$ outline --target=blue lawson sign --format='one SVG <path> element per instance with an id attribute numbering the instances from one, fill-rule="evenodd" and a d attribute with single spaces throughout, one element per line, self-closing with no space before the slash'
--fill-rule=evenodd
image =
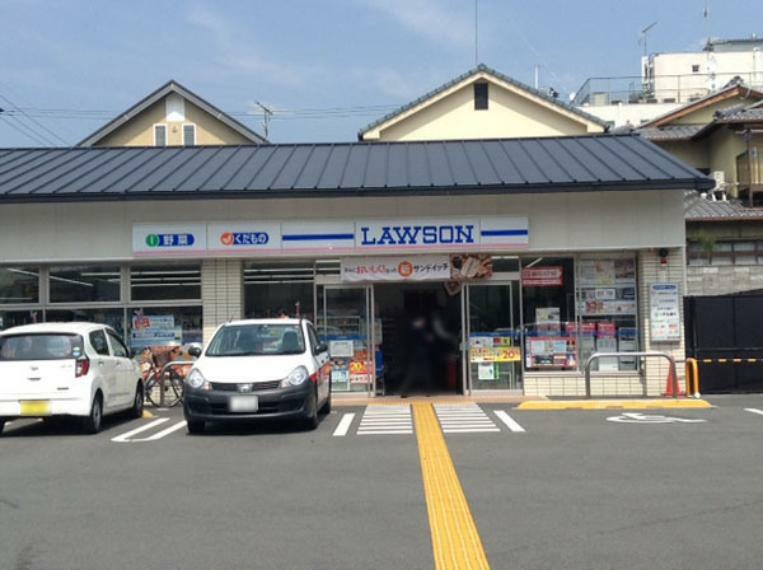
<path id="1" fill-rule="evenodd" d="M 355 243 L 356 250 L 393 251 L 422 249 L 426 250 L 439 249 L 451 251 L 469 251 L 485 246 L 495 247 L 504 246 L 524 247 L 528 245 L 529 234 L 527 218 L 513 217 L 477 217 L 473 218 L 463 218 L 376 220 L 356 222 Z"/>
<path id="2" fill-rule="evenodd" d="M 361 255 L 370 253 L 445 252 L 511 251 L 526 248 L 529 243 L 528 219 L 524 217 L 506 216 L 473 216 L 475 217 L 408 218 L 354 221 L 346 219 L 230 222 L 217 222 L 206 224 L 136 224 L 133 228 L 133 253 L 141 256 L 170 257 L 179 252 L 186 251 L 211 256 L 276 255 L 280 253 L 292 253 Z"/>

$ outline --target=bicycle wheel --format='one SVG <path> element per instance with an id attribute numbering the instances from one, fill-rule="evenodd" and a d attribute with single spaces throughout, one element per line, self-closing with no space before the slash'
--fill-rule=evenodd
<path id="1" fill-rule="evenodd" d="M 184 379 L 174 370 L 171 367 L 167 372 L 167 377 L 165 378 L 165 382 L 171 389 L 171 398 L 165 393 L 165 404 L 169 407 L 175 407 L 183 401 L 184 389 Z"/>
<path id="2" fill-rule="evenodd" d="M 159 407 L 161 395 L 160 384 L 154 372 L 145 380 L 145 398 L 153 407 Z"/>

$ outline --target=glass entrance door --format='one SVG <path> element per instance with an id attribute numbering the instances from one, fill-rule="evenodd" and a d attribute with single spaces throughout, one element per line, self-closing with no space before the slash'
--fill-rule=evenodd
<path id="1" fill-rule="evenodd" d="M 466 288 L 466 320 L 467 324 L 466 357 L 469 386 L 469 390 L 517 390 L 522 388 L 522 375 L 519 285 L 518 281 L 471 284 Z"/>
<path id="2" fill-rule="evenodd" d="M 333 392 L 360 392 L 372 394 L 375 389 L 375 346 L 372 324 L 373 291 L 371 286 L 326 285 L 319 289 L 319 294 L 322 298 L 317 316 L 318 331 L 321 338 L 329 347 L 329 354 L 332 364 L 331 382 Z"/>

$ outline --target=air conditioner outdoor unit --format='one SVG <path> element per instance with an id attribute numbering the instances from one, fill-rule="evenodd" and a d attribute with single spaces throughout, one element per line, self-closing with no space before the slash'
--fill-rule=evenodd
<path id="1" fill-rule="evenodd" d="M 725 171 L 712 171 L 711 176 L 715 182 L 715 187 L 710 192 L 710 199 L 714 201 L 719 199 L 723 201 L 727 199 L 726 193 L 727 185 L 725 178 Z"/>

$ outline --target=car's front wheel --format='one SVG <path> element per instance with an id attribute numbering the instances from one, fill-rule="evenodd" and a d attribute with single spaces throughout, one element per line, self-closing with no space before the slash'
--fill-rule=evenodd
<path id="1" fill-rule="evenodd" d="M 94 398 L 91 408 L 90 414 L 83 420 L 83 431 L 88 434 L 95 434 L 101 431 L 103 415 L 103 401 L 101 393 L 99 391 Z"/>
<path id="2" fill-rule="evenodd" d="M 144 399 L 144 394 L 142 384 L 140 381 L 138 381 L 134 398 L 133 405 L 130 411 L 130 416 L 137 419 L 143 417 Z"/>
<path id="3" fill-rule="evenodd" d="M 329 393 L 326 400 L 320 411 L 322 414 L 326 415 L 330 414 L 332 408 L 331 393 L 330 391 Z"/>
<path id="4" fill-rule="evenodd" d="M 203 434 L 205 427 L 205 422 L 198 420 L 187 420 L 187 430 L 190 435 L 198 435 Z"/>
<path id="5" fill-rule="evenodd" d="M 317 394 L 314 390 L 311 396 L 309 396 L 306 402 L 307 406 L 306 415 L 303 421 L 304 428 L 310 431 L 316 429 L 319 423 Z"/>

